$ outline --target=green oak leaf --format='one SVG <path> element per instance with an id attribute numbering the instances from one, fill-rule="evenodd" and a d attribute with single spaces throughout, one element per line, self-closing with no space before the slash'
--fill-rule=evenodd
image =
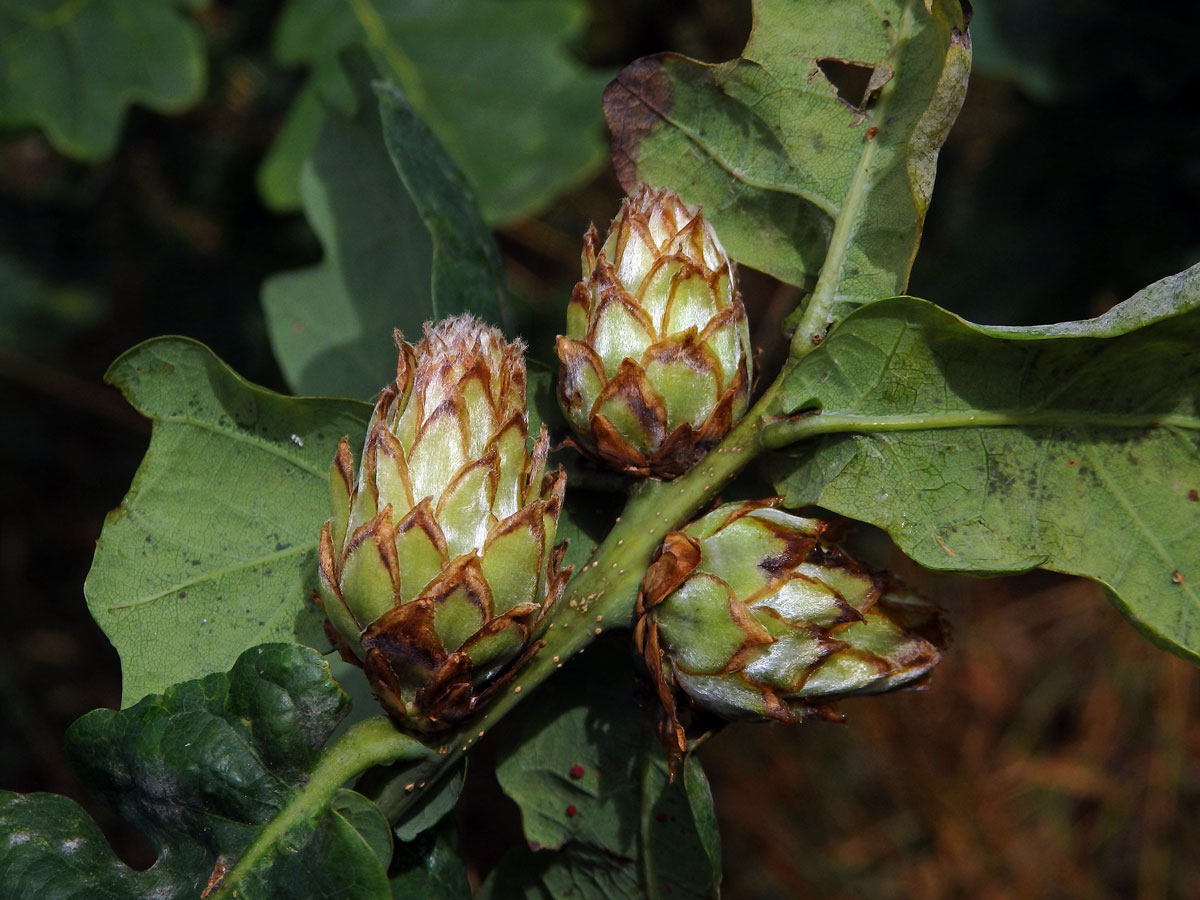
<path id="1" fill-rule="evenodd" d="M 504 320 L 507 300 L 506 276 L 496 241 L 480 217 L 472 191 L 431 132 L 392 86 L 378 85 L 379 99 L 364 89 L 353 104 L 353 115 L 330 108 L 302 179 L 306 212 L 327 253 L 318 266 L 273 277 L 264 284 L 263 301 L 274 351 L 291 389 L 303 394 L 373 396 L 396 363 L 392 332 L 397 327 L 411 340 L 419 339 L 423 323 L 467 311 L 493 323 Z M 350 55 L 347 68 L 361 77 L 366 60 Z"/>
<path id="2" fill-rule="evenodd" d="M 159 859 L 146 872 L 129 869 L 113 854 L 96 825 L 76 803 L 60 795 L 0 793 L 0 897 L 46 900 L 157 898 L 164 900 L 192 900 L 213 883 L 213 900 L 232 892 L 216 885 L 217 875 L 230 872 L 283 810 L 295 806 L 306 785 L 318 779 L 323 747 L 347 711 L 348 699 L 331 678 L 326 663 L 315 650 L 292 644 L 268 644 L 245 651 L 229 671 L 182 683 L 124 710 L 95 710 L 74 723 L 68 733 L 68 752 L 83 779 L 103 801 L 146 834 Z M 331 802 L 295 817 L 259 849 L 255 864 L 237 878 L 237 896 L 247 898 L 284 897 L 390 899 L 382 841 L 388 838 L 386 823 L 365 797 L 340 789 Z"/>
<path id="3" fill-rule="evenodd" d="M 504 318 L 507 301 L 506 276 L 500 251 L 491 232 L 482 219 L 474 194 L 460 171 L 412 107 L 407 97 L 391 84 L 376 85 L 386 146 L 398 173 L 430 235 L 433 246 L 430 319 L 439 319 L 466 311 L 490 322 L 499 322 Z"/>
<path id="4" fill-rule="evenodd" d="M 415 841 L 421 834 L 429 832 L 443 820 L 455 807 L 465 784 L 467 764 L 465 759 L 439 777 L 437 782 L 422 789 L 415 802 L 410 804 L 394 826 L 395 835 L 402 842 Z M 397 788 L 403 790 L 402 785 L 411 783 L 411 779 L 402 774 L 393 780 L 390 793 L 395 794 Z"/>
<path id="5" fill-rule="evenodd" d="M 202 34 L 177 6 L 196 6 L 157 0 L 0 0 L 0 128 L 40 127 L 55 148 L 68 156 L 89 161 L 102 158 L 114 150 L 127 109 L 134 102 L 162 112 L 181 112 L 203 96 L 208 72 Z"/>
<path id="6" fill-rule="evenodd" d="M 556 196 L 597 169 L 603 163 L 604 153 L 598 102 L 607 74 L 588 71 L 568 51 L 582 37 L 588 12 L 581 0 L 361 0 L 332 4 L 314 0 L 292 0 L 283 11 L 275 39 L 275 57 L 285 65 L 310 65 L 316 93 L 327 94 L 333 74 L 327 63 L 346 47 L 366 47 L 376 56 L 382 74 L 397 81 L 419 115 L 426 121 L 478 194 L 485 219 L 494 225 L 536 214 Z M 310 103 L 294 108 L 268 161 L 271 170 L 260 178 L 267 202 L 278 209 L 296 208 L 300 199 L 296 189 L 299 166 L 311 145 L 315 107 Z"/>
<path id="7" fill-rule="evenodd" d="M 350 113 L 335 105 L 324 110 L 318 139 L 305 166 L 301 185 L 307 217 L 325 250 L 325 258 L 317 266 L 273 276 L 263 285 L 262 300 L 273 350 L 289 387 L 298 394 L 371 398 L 393 374 L 396 356 L 391 330 L 398 328 L 412 338 L 420 335 L 421 325 L 432 317 L 431 270 L 432 245 L 429 235 L 386 150 L 376 99 L 365 89 L 350 101 Z"/>
<path id="8" fill-rule="evenodd" d="M 106 376 L 154 424 L 149 449 L 122 504 L 107 516 L 85 587 L 89 608 L 122 657 L 124 705 L 177 682 L 227 669 L 245 648 L 270 640 L 295 640 L 322 647 L 321 616 L 312 601 L 317 537 L 328 512 L 329 467 L 339 439 L 363 435 L 371 408 L 356 401 L 288 398 L 244 381 L 200 343 L 181 338 L 159 338 L 134 347 L 115 362 Z"/>
<path id="9" fill-rule="evenodd" d="M 294 98 L 279 132 L 257 171 L 257 189 L 268 207 L 280 212 L 296 211 L 306 206 L 302 181 L 304 169 L 324 130 L 327 111 L 332 110 L 352 120 L 358 107 L 358 88 L 346 72 L 339 57 L 331 57 L 316 63 L 310 76 Z"/>
<path id="10" fill-rule="evenodd" d="M 775 483 L 789 505 L 813 504 L 880 526 L 918 563 L 933 570 L 1000 574 L 1040 567 L 1091 578 L 1106 586 L 1115 604 L 1153 641 L 1193 661 L 1200 660 L 1200 302 L 1200 265 L 1152 285 L 1097 319 L 1030 328 L 981 327 L 922 301 L 902 296 L 859 309 L 792 370 L 777 398 L 778 412 L 791 416 L 766 427 L 764 444 L 793 447 L 772 464 Z"/>
<path id="11" fill-rule="evenodd" d="M 435 829 L 429 829 L 407 843 L 399 845 L 393 858 L 391 886 L 394 900 L 470 900 L 471 892 L 465 865 L 455 850 L 452 824 L 446 823 Z"/>
<path id="12" fill-rule="evenodd" d="M 680 777 L 669 783 L 666 754 L 654 731 L 655 707 L 639 694 L 630 666 L 627 634 L 598 642 L 540 689 L 535 701 L 523 709 L 495 772 L 502 788 L 521 808 L 525 836 L 533 852 L 519 852 L 499 867 L 483 897 L 573 897 L 606 900 L 670 895 L 679 898 L 715 898 L 721 875 L 719 843 L 708 785 L 698 761 L 689 757 Z"/>
<path id="13" fill-rule="evenodd" d="M 754 0 L 754 28 L 740 60 L 705 65 L 671 53 L 642 58 L 623 70 L 605 92 L 605 112 L 613 138 L 613 163 L 626 190 L 641 182 L 675 189 L 687 202 L 701 204 L 732 257 L 793 284 L 811 288 L 821 272 L 817 292 L 830 322 L 841 318 L 857 305 L 900 293 L 905 287 L 932 189 L 937 154 L 965 96 L 971 54 L 965 15 L 959 0 Z"/>

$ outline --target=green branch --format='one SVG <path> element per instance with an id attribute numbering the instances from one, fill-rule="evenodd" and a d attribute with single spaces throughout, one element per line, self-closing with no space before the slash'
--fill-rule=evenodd
<path id="1" fill-rule="evenodd" d="M 238 888 L 258 867 L 260 863 L 270 858 L 271 851 L 294 829 L 322 815 L 333 795 L 346 783 L 369 768 L 404 761 L 414 761 L 429 758 L 433 752 L 414 738 L 399 731 L 385 717 L 377 716 L 357 724 L 326 749 L 310 778 L 283 809 L 265 826 L 221 882 L 219 889 L 210 896 L 210 900 L 230 900 L 238 896 Z"/>
<path id="2" fill-rule="evenodd" d="M 401 799 L 390 796 L 386 813 L 392 822 L 400 821 L 420 795 L 420 783 L 431 784 L 529 693 L 605 630 L 631 626 L 639 585 L 653 555 L 668 532 L 681 528 L 763 449 L 761 434 L 775 397 L 792 366 L 791 362 L 722 442 L 683 475 L 672 481 L 646 480 L 637 487 L 608 535 L 569 582 L 543 634 L 544 645 L 497 697 L 465 727 L 449 735 L 436 749 L 438 754 L 404 777 L 406 782 L 418 784 Z"/>

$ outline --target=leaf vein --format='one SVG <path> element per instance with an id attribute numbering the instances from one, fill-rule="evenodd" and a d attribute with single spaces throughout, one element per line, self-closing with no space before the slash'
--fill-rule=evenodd
<path id="1" fill-rule="evenodd" d="M 1176 567 L 1175 562 L 1152 528 L 1146 522 L 1104 464 L 1100 456 L 1086 441 L 1080 434 L 1081 454 L 1090 462 L 1104 485 L 1125 511 L 1148 545 L 1152 547 L 1164 563 L 1174 571 Z M 1185 581 L 1180 586 L 1183 593 L 1195 606 L 1200 606 L 1200 599 L 1193 584 Z"/>
<path id="2" fill-rule="evenodd" d="M 317 544 L 315 540 L 309 543 L 294 546 L 278 552 L 252 558 L 236 564 L 208 571 L 157 593 L 122 603 L 112 604 L 107 607 L 108 611 L 140 607 L 155 602 L 172 594 L 206 582 L 215 580 L 231 574 L 290 557 L 303 555 L 316 550 Z"/>

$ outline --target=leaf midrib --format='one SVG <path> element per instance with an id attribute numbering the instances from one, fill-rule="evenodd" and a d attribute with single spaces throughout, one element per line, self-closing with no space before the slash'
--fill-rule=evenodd
<path id="1" fill-rule="evenodd" d="M 841 297 L 840 291 L 846 259 L 858 236 L 860 215 L 871 193 L 874 160 L 882 141 L 878 133 L 874 139 L 864 138 L 865 144 L 839 209 L 830 241 L 813 293 L 793 336 L 791 350 L 792 357 L 802 357 L 813 350 L 815 338 L 824 334 L 836 303 Z M 904 4 L 902 17 L 891 44 L 892 78 L 881 89 L 872 116 L 873 121 L 886 123 L 892 97 L 900 80 L 898 49 L 909 40 L 913 25 L 912 0 Z"/>
<path id="2" fill-rule="evenodd" d="M 251 436 L 243 430 L 222 428 L 212 422 L 183 416 L 167 416 L 154 414 L 150 416 L 156 424 L 160 423 L 187 426 L 254 447 L 261 452 L 274 456 L 319 479 L 324 479 L 329 475 L 327 470 L 318 468 L 286 452 L 286 448 L 266 439 Z"/>
<path id="3" fill-rule="evenodd" d="M 819 412 L 774 422 L 764 429 L 762 443 L 766 448 L 777 449 L 798 441 L 825 434 L 848 433 L 866 434 L 901 431 L 942 430 L 968 428 L 1086 426 L 1110 429 L 1126 428 L 1143 430 L 1157 428 L 1200 430 L 1200 418 L 1182 415 L 1135 414 L 1061 410 L 1035 411 L 1012 409 L 888 415 L 879 416 Z"/>

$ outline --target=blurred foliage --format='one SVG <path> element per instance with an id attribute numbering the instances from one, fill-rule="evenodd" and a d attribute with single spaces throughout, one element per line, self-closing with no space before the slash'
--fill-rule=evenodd
<path id="1" fill-rule="evenodd" d="M 128 106 L 134 101 L 163 112 L 186 110 L 205 92 L 206 60 L 202 34 L 176 6 L 202 8 L 208 0 L 94 0 L 64 3 L 59 0 L 2 0 L 0 8 L 0 127 L 40 126 L 56 149 L 75 158 L 95 160 L 111 153 L 117 143 Z"/>
<path id="2" fill-rule="evenodd" d="M 354 0 L 337 3 L 315 0 L 289 0 L 280 18 L 273 42 L 276 59 L 285 66 L 307 65 L 313 72 L 265 162 L 259 184 L 269 205 L 282 211 L 299 207 L 298 181 L 304 161 L 320 133 L 325 104 L 352 113 L 354 75 L 342 70 L 337 54 L 351 47 L 369 50 L 380 76 L 397 83 L 473 186 L 485 218 L 491 223 L 506 223 L 540 211 L 555 196 L 602 166 L 605 157 L 598 100 L 607 75 L 583 68 L 567 49 L 578 41 L 588 12 L 580 0 Z"/>
<path id="3" fill-rule="evenodd" d="M 189 111 L 168 118 L 132 107 L 107 161 L 87 166 L 62 157 L 43 136 L 5 119 L 0 161 L 0 459 L 9 475 L 0 493 L 0 567 L 8 632 L 20 635 L 0 661 L 0 690 L 10 726 L 0 741 L 0 783 L 14 790 L 57 790 L 85 802 L 60 749 L 66 724 L 93 707 L 119 705 L 117 658 L 86 612 L 81 587 L 105 511 L 119 502 L 145 449 L 148 428 L 100 378 L 111 361 L 137 341 L 175 331 L 202 340 L 250 381 L 282 389 L 257 298 L 265 277 L 318 262 L 322 249 L 303 219 L 269 212 L 259 198 L 256 175 L 302 83 L 275 63 L 270 43 L 284 4 L 275 0 L 223 0 L 193 15 L 207 49 L 208 89 Z M 1200 693 L 1195 669 L 1146 645 L 1092 587 L 1045 575 L 944 591 L 960 636 L 930 692 L 851 706 L 847 728 L 740 729 L 716 739 L 706 760 L 726 841 L 726 898 L 741 900 L 816 897 L 993 897 L 1198 896 L 1195 846 L 1200 837 Z M 1192 35 L 1165 0 L 1129 5 L 1113 0 L 994 0 L 972 28 L 977 63 L 963 112 L 945 150 L 910 290 L 978 322 L 1022 324 L 1084 317 L 1199 259 L 1200 121 L 1191 114 Z M 579 237 L 589 219 L 601 226 L 614 214 L 620 190 L 607 170 L 539 214 L 500 232 L 520 329 L 543 358 L 578 270 Z M 597 0 L 573 47 L 588 66 L 611 70 L 641 55 L 670 49 L 712 62 L 737 56 L 749 30 L 748 4 L 703 0 Z M 795 290 L 744 270 L 752 321 L 775 323 L 797 299 Z M 137 838 L 99 815 L 123 857 L 148 861 Z M 497 814 L 464 810 L 464 821 L 508 821 L 510 807 Z M 757 341 L 778 328 L 755 326 Z"/>

